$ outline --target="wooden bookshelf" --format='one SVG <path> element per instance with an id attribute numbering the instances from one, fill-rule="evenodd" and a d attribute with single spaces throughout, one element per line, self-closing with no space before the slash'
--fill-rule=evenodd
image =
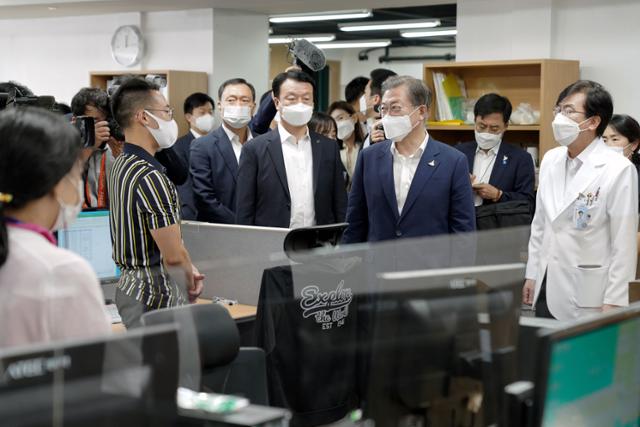
<path id="1" fill-rule="evenodd" d="M 505 141 L 523 146 L 538 146 L 541 159 L 545 152 L 557 145 L 553 137 L 551 126 L 553 111 L 558 94 L 569 84 L 579 79 L 579 61 L 548 59 L 532 60 L 428 63 L 424 67 L 424 81 L 431 89 L 434 95 L 434 102 L 431 107 L 431 120 L 435 120 L 436 96 L 433 79 L 433 71 L 456 74 L 464 80 L 468 97 L 476 99 L 485 94 L 495 92 L 510 99 L 514 109 L 522 102 L 529 103 L 533 109 L 540 111 L 540 123 L 535 125 L 510 125 L 504 137 Z M 470 125 L 436 125 L 428 127 L 431 135 L 436 139 L 453 144 L 459 142 L 474 140 L 474 127 Z"/>
<path id="2" fill-rule="evenodd" d="M 150 74 L 164 76 L 167 80 L 167 89 L 166 93 L 167 99 L 170 105 L 174 110 L 174 117 L 179 127 L 179 135 L 181 136 L 187 133 L 189 129 L 188 123 L 184 117 L 183 107 L 184 101 L 188 96 L 195 92 L 199 92 L 208 93 L 208 76 L 206 72 L 181 71 L 171 70 L 129 70 L 125 71 L 98 71 L 90 73 L 90 86 L 107 90 L 107 81 L 111 80 L 115 77 L 127 75 L 139 76 L 143 77 Z"/>

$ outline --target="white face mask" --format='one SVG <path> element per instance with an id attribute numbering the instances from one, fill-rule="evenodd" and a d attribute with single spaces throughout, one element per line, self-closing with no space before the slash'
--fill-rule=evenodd
<path id="1" fill-rule="evenodd" d="M 362 95 L 359 99 L 359 109 L 361 113 L 366 114 L 367 110 L 367 106 L 366 99 L 365 95 Z"/>
<path id="2" fill-rule="evenodd" d="M 292 105 L 282 106 L 281 113 L 281 119 L 289 124 L 293 126 L 303 126 L 307 124 L 310 120 L 313 114 L 313 107 L 309 105 L 302 103 Z"/>
<path id="3" fill-rule="evenodd" d="M 626 147 L 613 146 L 609 146 L 610 149 L 615 152 L 621 155 L 624 155 L 624 148 Z"/>
<path id="4" fill-rule="evenodd" d="M 495 134 L 483 132 L 478 132 L 476 129 L 475 134 L 475 139 L 477 143 L 479 148 L 483 150 L 489 150 L 491 149 L 501 142 L 502 138 L 502 134 Z"/>
<path id="5" fill-rule="evenodd" d="M 553 121 L 552 125 L 554 137 L 557 143 L 563 146 L 568 146 L 574 142 L 582 131 L 579 126 L 590 119 L 587 119 L 582 122 L 578 123 L 563 114 L 557 113 Z"/>
<path id="6" fill-rule="evenodd" d="M 209 114 L 205 114 L 196 118 L 195 123 L 196 130 L 199 130 L 207 134 L 213 129 L 214 123 L 214 119 L 213 115 Z"/>
<path id="7" fill-rule="evenodd" d="M 382 122 L 386 138 L 395 142 L 403 140 L 413 129 L 415 126 L 411 124 L 410 116 L 419 109 L 417 108 L 408 115 L 398 116 L 386 115 L 382 118 Z"/>
<path id="8" fill-rule="evenodd" d="M 624 156 L 625 155 L 625 151 L 628 147 L 632 145 L 631 142 L 623 147 L 617 146 L 609 146 L 610 149 L 619 154 Z"/>
<path id="9" fill-rule="evenodd" d="M 337 138 L 341 140 L 348 138 L 352 135 L 355 130 L 355 125 L 351 119 L 344 119 L 346 120 L 341 120 L 337 122 Z"/>
<path id="10" fill-rule="evenodd" d="M 145 126 L 149 131 L 159 145 L 159 150 L 167 149 L 174 145 L 178 136 L 178 126 L 175 120 L 164 120 L 157 117 L 145 109 L 145 111 L 148 115 L 155 119 L 159 127 L 158 129 L 154 129 L 148 126 Z"/>
<path id="11" fill-rule="evenodd" d="M 59 198 L 57 200 L 60 207 L 57 218 L 53 227 L 52 231 L 61 230 L 70 227 L 74 223 L 82 209 L 83 199 L 83 183 L 81 179 L 76 186 L 78 202 L 76 204 L 72 205 L 67 204 Z"/>
<path id="12" fill-rule="evenodd" d="M 240 129 L 245 127 L 249 123 L 251 119 L 251 108 L 248 106 L 239 106 L 229 105 L 223 107 L 223 120 L 230 126 L 236 129 Z"/>

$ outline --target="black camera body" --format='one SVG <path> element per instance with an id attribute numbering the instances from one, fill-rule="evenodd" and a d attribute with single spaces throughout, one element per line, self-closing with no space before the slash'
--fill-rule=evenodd
<path id="1" fill-rule="evenodd" d="M 0 93 L 0 111 L 6 108 L 12 108 L 24 106 L 32 106 L 46 109 L 50 111 L 54 111 L 56 102 L 54 96 L 22 96 L 13 90 L 8 93 Z"/>

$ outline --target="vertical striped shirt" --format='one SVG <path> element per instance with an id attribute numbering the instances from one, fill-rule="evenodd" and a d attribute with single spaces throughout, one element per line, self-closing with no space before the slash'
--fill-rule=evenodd
<path id="1" fill-rule="evenodd" d="M 176 188 L 166 175 L 163 166 L 149 153 L 139 146 L 126 143 L 122 154 L 116 159 L 108 181 L 108 192 L 110 196 L 110 226 L 114 260 L 122 273 L 118 286 L 121 291 L 153 309 L 185 304 L 186 300 L 184 293 L 180 292 L 175 281 L 171 279 L 163 263 L 162 255 L 151 234 L 151 230 L 167 227 L 180 222 L 180 205 Z"/>

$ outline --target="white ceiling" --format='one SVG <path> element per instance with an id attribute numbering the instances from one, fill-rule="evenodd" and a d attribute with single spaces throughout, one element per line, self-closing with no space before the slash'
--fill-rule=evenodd
<path id="1" fill-rule="evenodd" d="M 342 0 L 138 0 L 134 1 L 112 0 L 0 0 L 0 19 L 17 19 L 105 14 L 146 11 L 179 10 L 205 8 L 217 8 L 232 9 L 267 14 L 311 12 L 366 8 L 380 8 L 435 5 L 455 2 L 455 0 L 350 0 L 346 2 Z"/>

